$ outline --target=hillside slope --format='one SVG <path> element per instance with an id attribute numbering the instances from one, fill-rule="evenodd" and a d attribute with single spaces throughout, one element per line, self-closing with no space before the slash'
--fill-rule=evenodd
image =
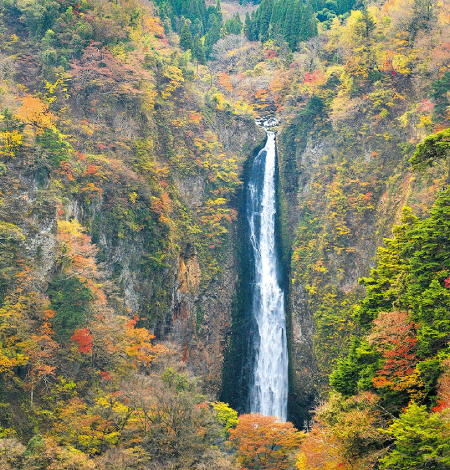
<path id="1" fill-rule="evenodd" d="M 6 0 L 0 3 L 0 462 L 3 469 L 232 468 L 245 460 L 236 445 L 231 452 L 224 441 L 239 421 L 231 408 L 209 401 L 225 395 L 237 409 L 245 409 L 245 370 L 247 279 L 244 239 L 244 187 L 250 160 L 266 137 L 253 119 L 276 114 L 279 175 L 278 210 L 287 300 L 290 359 L 289 419 L 300 427 L 311 419 L 315 404 L 326 401 L 316 412 L 298 452 L 297 468 L 421 468 L 424 460 L 448 466 L 448 357 L 449 325 L 448 168 L 450 109 L 450 7 L 447 1 L 395 0 L 332 16 L 318 24 L 318 37 L 290 44 L 282 34 L 258 32 L 259 41 L 248 41 L 237 18 L 222 27 L 221 4 L 169 1 L 153 3 L 136 1 Z M 403 433 L 410 429 L 410 445 L 425 427 L 419 441 L 438 453 L 410 448 L 411 467 L 401 463 Z M 282 468 L 293 468 L 293 454 L 281 446 Z M 253 19 L 263 17 L 278 2 L 266 2 Z M 330 1 L 321 6 L 322 16 L 340 6 Z M 227 1 L 230 11 L 244 8 Z M 196 22 L 196 7 L 203 16 Z"/>
<path id="2" fill-rule="evenodd" d="M 178 48 L 176 34 L 167 35 L 154 7 L 133 1 L 111 2 L 44 1 L 2 2 L 0 6 L 1 63 L 0 124 L 0 219 L 1 249 L 0 308 L 1 436 L 26 441 L 38 433 L 46 446 L 61 445 L 62 454 L 67 446 L 93 456 L 115 447 L 119 427 L 132 435 L 144 432 L 132 419 L 145 413 L 137 401 L 130 408 L 128 384 L 149 401 L 168 407 L 155 394 L 148 396 L 149 376 L 174 404 L 183 399 L 187 409 L 205 400 L 196 383 L 183 372 L 185 366 L 201 379 L 202 391 L 216 399 L 221 389 L 222 363 L 231 325 L 231 313 L 236 302 L 237 264 L 235 251 L 238 213 L 242 189 L 242 166 L 265 137 L 249 116 L 224 108 L 209 92 L 207 68 L 195 66 Z M 98 416 L 114 407 L 118 421 L 105 423 Z M 155 465 L 183 459 L 169 453 L 155 458 Z M 64 412 L 76 427 L 63 434 L 56 429 L 65 421 Z M 206 427 L 214 412 L 209 410 L 196 412 Z M 150 374 L 151 363 L 157 355 L 163 363 Z M 162 378 L 165 364 L 178 379 Z M 179 397 L 179 387 L 177 380 L 186 381 L 186 393 Z M 192 434 L 193 421 L 185 421 L 186 433 Z M 169 342 L 165 348 L 153 345 L 153 340 Z M 77 419 L 92 421 L 85 428 Z M 124 402 L 132 413 L 125 413 Z"/>

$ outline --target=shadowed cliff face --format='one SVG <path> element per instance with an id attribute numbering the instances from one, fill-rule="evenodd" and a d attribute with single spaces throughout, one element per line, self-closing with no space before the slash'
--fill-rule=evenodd
<path id="1" fill-rule="evenodd" d="M 114 247 L 106 234 L 98 233 L 99 245 L 104 251 L 109 273 L 120 280 L 121 291 L 127 307 L 141 317 L 148 318 L 149 304 L 153 304 L 154 294 L 162 286 L 167 292 L 163 302 L 158 305 L 158 316 L 149 319 L 157 338 L 173 341 L 182 350 L 182 359 L 193 373 L 199 376 L 207 391 L 217 397 L 222 389 L 222 370 L 224 354 L 228 346 L 228 340 L 232 326 L 232 313 L 236 303 L 239 261 L 238 256 L 241 240 L 236 226 L 240 221 L 233 218 L 223 236 L 221 246 L 206 245 L 207 240 L 186 237 L 183 232 L 175 236 L 174 243 L 178 248 L 170 253 L 164 266 L 149 276 L 140 267 L 148 254 L 144 240 L 125 241 Z M 236 158 L 237 165 L 241 172 L 245 162 L 259 142 L 264 138 L 264 133 L 252 120 L 216 114 L 212 125 L 218 136 L 224 152 Z M 180 201 L 190 212 L 200 211 L 206 199 L 211 197 L 207 190 L 209 182 L 203 174 L 194 177 L 175 174 L 174 185 L 180 196 Z M 230 195 L 230 207 L 239 210 L 243 185 L 239 185 L 235 193 Z M 215 260 L 214 270 L 207 264 Z"/>
<path id="2" fill-rule="evenodd" d="M 226 239 L 220 255 L 220 270 L 213 276 L 205 276 L 197 251 L 193 245 L 185 244 L 180 240 L 181 251 L 178 260 L 172 292 L 172 301 L 165 329 L 167 337 L 181 346 L 183 353 L 182 359 L 195 374 L 200 376 L 207 390 L 217 397 L 222 389 L 222 371 L 224 355 L 228 347 L 232 326 L 232 312 L 236 305 L 239 279 L 239 246 L 243 243 L 236 225 L 241 222 L 236 219 L 226 235 Z M 264 137 L 264 132 L 249 120 L 240 119 L 224 121 L 219 118 L 214 123 L 225 150 L 237 156 L 240 168 L 251 155 L 252 151 Z M 189 185 L 188 181 L 183 181 L 182 186 L 197 194 L 201 194 L 201 187 L 207 183 L 203 181 Z M 235 195 L 233 203 L 238 210 L 241 200 L 241 187 Z M 183 200 L 188 205 L 192 204 L 189 192 Z"/>

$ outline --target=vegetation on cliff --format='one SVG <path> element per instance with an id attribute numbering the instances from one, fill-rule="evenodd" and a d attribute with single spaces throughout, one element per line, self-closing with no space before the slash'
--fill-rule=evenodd
<path id="1" fill-rule="evenodd" d="M 7 469 L 99 469 L 208 468 L 387 469 L 450 468 L 450 328 L 449 163 L 450 13 L 448 1 L 396 0 L 362 6 L 350 1 L 307 2 L 285 1 L 240 2 L 100 0 L 4 0 L 0 2 L 0 467 Z M 225 404 L 215 402 L 220 392 L 220 367 L 230 337 L 248 333 L 231 329 L 232 310 L 237 304 L 236 236 L 245 162 L 259 142 L 252 119 L 272 114 L 279 116 L 280 221 L 289 298 L 291 371 L 290 417 L 299 425 L 311 417 L 311 406 L 322 397 L 305 434 L 269 418 L 237 414 Z"/>
<path id="2" fill-rule="evenodd" d="M 196 311 L 186 303 L 200 293 L 207 298 L 207 288 L 225 272 L 236 215 L 236 197 L 241 189 L 240 166 L 259 138 L 239 138 L 239 155 L 217 135 L 225 127 L 254 126 L 245 114 L 236 115 L 213 96 L 206 68 L 198 68 L 177 46 L 178 35 L 168 36 L 155 7 L 132 1 L 1 1 L 0 6 L 0 185 L 0 467 L 7 469 L 26 468 L 53 469 L 127 468 L 231 468 L 224 444 L 227 437 L 220 420 L 221 410 L 211 405 L 213 385 L 208 387 L 208 373 L 216 385 L 220 380 L 220 364 L 203 375 L 204 388 L 184 369 L 198 334 L 212 321 L 220 327 L 217 335 L 227 335 L 227 310 L 210 321 L 211 312 Z M 202 350 L 203 361 L 209 364 L 221 356 L 213 340 Z M 160 345 L 173 325 L 180 325 L 180 344 Z"/>

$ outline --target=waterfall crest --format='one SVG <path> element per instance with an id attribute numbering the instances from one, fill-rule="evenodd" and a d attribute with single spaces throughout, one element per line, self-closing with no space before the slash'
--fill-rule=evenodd
<path id="1" fill-rule="evenodd" d="M 253 374 L 250 390 L 250 412 L 271 416 L 275 416 L 285 421 L 287 417 L 288 363 L 284 293 L 280 281 L 280 272 L 275 233 L 276 197 L 276 156 L 275 133 L 267 130 L 267 141 L 265 146 L 256 156 L 252 166 L 247 195 L 247 217 L 254 264 L 252 284 L 252 316 L 255 326 L 254 357 Z"/>

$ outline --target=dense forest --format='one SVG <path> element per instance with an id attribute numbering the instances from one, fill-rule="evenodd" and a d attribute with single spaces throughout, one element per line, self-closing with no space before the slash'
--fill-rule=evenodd
<path id="1" fill-rule="evenodd" d="M 153 0 L 0 0 L 0 468 L 7 470 L 295 469 L 299 470 L 450 469 L 450 3 L 446 0 L 395 0 L 359 3 L 352 0 L 267 0 L 257 1 Z M 265 133 L 254 120 L 277 117 L 278 177 L 278 227 L 286 296 L 289 373 L 288 423 L 250 412 L 245 408 L 246 294 L 243 284 L 248 272 L 243 241 L 245 188 L 252 158 L 264 144 Z"/>

